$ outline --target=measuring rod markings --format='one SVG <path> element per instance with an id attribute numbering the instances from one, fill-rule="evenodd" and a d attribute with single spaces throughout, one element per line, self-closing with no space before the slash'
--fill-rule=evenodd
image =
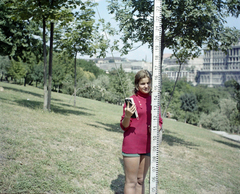
<path id="1" fill-rule="evenodd" d="M 159 117 L 160 95 L 161 85 L 160 81 L 161 69 L 160 70 L 161 54 L 161 31 L 162 33 L 161 27 L 162 23 L 161 25 L 162 12 L 161 14 L 162 6 L 162 0 L 155 0 L 154 3 L 154 23 L 153 44 L 153 60 L 152 73 L 153 71 L 152 78 L 152 110 L 151 115 L 152 113 L 151 120 L 151 155 L 150 176 L 150 194 L 157 193 L 158 173 L 158 158 L 159 138 Z"/>

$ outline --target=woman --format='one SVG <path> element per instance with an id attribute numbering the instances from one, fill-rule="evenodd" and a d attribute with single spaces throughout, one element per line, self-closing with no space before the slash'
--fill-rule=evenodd
<path id="1" fill-rule="evenodd" d="M 124 137 L 123 141 L 122 150 L 124 165 L 125 177 L 125 181 L 124 194 L 140 194 L 144 193 L 144 180 L 150 165 L 150 143 L 151 137 L 150 133 L 151 119 L 151 74 L 146 70 L 140 70 L 135 76 L 135 84 L 134 95 L 130 97 L 133 98 L 135 104 L 129 108 L 129 103 L 124 105 L 123 110 L 123 114 L 120 123 L 121 128 L 124 130 Z M 138 118 L 130 118 L 136 110 L 138 113 Z M 162 119 L 159 113 L 159 125 L 161 129 L 162 123 Z"/>

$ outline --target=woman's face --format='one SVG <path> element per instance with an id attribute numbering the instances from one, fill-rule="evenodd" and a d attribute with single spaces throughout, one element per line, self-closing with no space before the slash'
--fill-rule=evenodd
<path id="1" fill-rule="evenodd" d="M 144 77 L 146 78 L 143 78 L 139 81 L 138 88 L 139 91 L 145 94 L 148 94 L 150 92 L 151 88 L 151 84 L 148 77 Z"/>

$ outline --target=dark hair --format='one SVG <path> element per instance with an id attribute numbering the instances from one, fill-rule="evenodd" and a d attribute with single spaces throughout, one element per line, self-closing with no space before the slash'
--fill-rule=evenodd
<path id="1" fill-rule="evenodd" d="M 138 86 L 140 81 L 142 78 L 147 78 L 145 77 L 149 78 L 150 84 L 152 80 L 152 76 L 151 73 L 147 70 L 140 70 L 140 72 L 139 70 L 135 76 L 135 80 L 134 84 L 135 82 L 135 87 L 133 91 L 135 94 L 136 94 L 138 90 L 137 89 Z"/>

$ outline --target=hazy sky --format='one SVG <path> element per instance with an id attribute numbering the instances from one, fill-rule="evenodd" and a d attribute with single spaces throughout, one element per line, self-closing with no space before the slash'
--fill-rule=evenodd
<path id="1" fill-rule="evenodd" d="M 130 59 L 134 59 L 138 60 L 147 59 L 148 63 L 149 62 L 152 60 L 152 56 L 151 51 L 148 47 L 147 45 L 144 45 L 142 46 L 136 50 L 131 52 L 127 55 L 121 56 L 121 57 Z M 116 21 L 112 19 L 113 17 L 113 15 L 108 14 L 107 5 L 109 4 L 105 1 L 107 0 L 94 0 L 99 4 L 97 8 L 100 14 L 100 17 L 110 22 L 113 27 L 117 27 L 117 25 Z M 228 17 L 226 26 L 233 27 L 235 27 L 240 30 L 240 18 L 229 18 Z M 115 52 L 113 53 L 114 57 L 118 57 L 121 55 L 117 52 Z M 171 53 L 171 50 L 167 49 L 165 49 L 164 53 Z M 137 44 L 136 43 L 135 47 L 139 46 L 140 44 L 141 43 Z M 111 56 L 111 55 L 110 51 L 107 55 L 107 56 Z M 97 19 L 99 18 L 97 14 Z"/>

